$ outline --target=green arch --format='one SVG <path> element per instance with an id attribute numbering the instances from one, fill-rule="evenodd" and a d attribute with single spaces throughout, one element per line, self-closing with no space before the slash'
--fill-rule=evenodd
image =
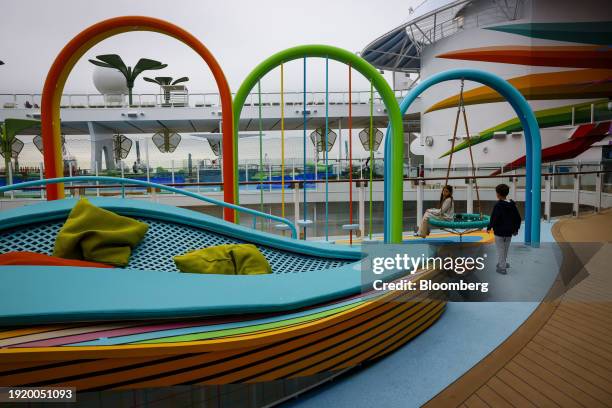
<path id="1" fill-rule="evenodd" d="M 391 157 L 385 157 L 389 162 L 391 171 L 389 184 L 390 190 L 389 217 L 392 221 L 385 239 L 391 243 L 398 243 L 402 242 L 403 177 L 403 125 L 401 112 L 393 91 L 378 70 L 366 61 L 352 52 L 336 47 L 325 45 L 303 45 L 281 51 L 268 58 L 255 67 L 242 83 L 235 96 L 233 104 L 234 136 L 234 169 L 236 176 L 238 172 L 238 128 L 240 116 L 246 99 L 259 80 L 269 72 L 282 63 L 306 57 L 326 57 L 349 65 L 370 80 L 380 95 L 386 107 L 392 132 L 390 136 L 391 150 Z M 234 177 L 234 194 L 238 205 L 238 177 Z"/>

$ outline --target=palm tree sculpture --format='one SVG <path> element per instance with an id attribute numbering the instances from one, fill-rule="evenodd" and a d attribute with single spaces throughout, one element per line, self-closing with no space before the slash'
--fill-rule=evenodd
<path id="1" fill-rule="evenodd" d="M 158 77 L 152 78 L 144 77 L 143 79 L 146 81 L 157 84 L 164 90 L 164 100 L 167 105 L 170 101 L 170 91 L 164 87 L 170 85 L 176 85 L 183 82 L 186 82 L 190 79 L 187 77 L 182 77 L 177 79 L 173 81 L 173 77 Z"/>
<path id="2" fill-rule="evenodd" d="M 0 155 L 4 157 L 6 183 L 7 185 L 12 184 L 12 178 L 10 177 L 9 168 L 11 165 L 12 158 L 16 160 L 24 145 L 22 141 L 16 138 L 17 133 L 27 129 L 31 128 L 40 124 L 40 121 L 28 119 L 19 119 L 7 118 L 0 127 Z"/>
<path id="3" fill-rule="evenodd" d="M 167 64 L 162 64 L 161 62 L 145 58 L 141 58 L 136 64 L 134 68 L 126 66 L 121 57 L 115 54 L 107 54 L 96 56 L 97 60 L 88 60 L 93 64 L 101 67 L 118 69 L 123 75 L 124 75 L 129 94 L 129 104 L 132 105 L 132 90 L 136 79 L 143 71 L 150 70 L 158 70 L 167 67 Z"/>

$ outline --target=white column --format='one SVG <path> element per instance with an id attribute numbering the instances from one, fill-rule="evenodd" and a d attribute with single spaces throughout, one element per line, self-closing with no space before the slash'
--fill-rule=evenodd
<path id="1" fill-rule="evenodd" d="M 545 199 L 544 216 L 545 220 L 550 221 L 551 217 L 551 191 L 552 193 L 551 185 L 552 177 L 554 176 L 545 176 Z"/>
<path id="2" fill-rule="evenodd" d="M 516 177 L 512 177 L 511 186 L 512 190 L 512 194 L 511 196 L 515 202 L 516 200 L 517 202 L 517 182 L 518 178 Z"/>
<path id="3" fill-rule="evenodd" d="M 11 160 L 9 160 L 8 165 L 6 169 L 8 177 L 8 185 L 12 185 L 13 183 L 13 173 Z M 14 199 L 14 190 L 11 190 L 9 193 L 10 198 L 13 199 Z"/>
<path id="4" fill-rule="evenodd" d="M 297 231 L 299 232 L 299 226 L 298 222 L 300 210 L 299 201 L 300 203 L 299 194 L 299 184 L 297 183 L 293 183 L 294 189 L 293 193 L 294 209 L 294 224 Z"/>
<path id="5" fill-rule="evenodd" d="M 70 162 L 68 167 L 69 173 L 69 177 L 73 177 L 72 166 Z M 75 196 L 74 191 L 72 188 L 70 191 L 70 195 L 73 196 Z M 72 184 L 74 183 L 70 182 L 70 186 L 74 185 Z"/>
<path id="6" fill-rule="evenodd" d="M 42 161 L 40 164 L 40 180 L 43 180 L 44 178 L 44 164 Z M 41 200 L 44 200 L 45 189 L 43 185 L 40 190 L 40 196 Z"/>
<path id="7" fill-rule="evenodd" d="M 601 173 L 597 173 L 596 175 L 595 184 L 596 204 L 596 212 L 599 213 L 601 209 L 602 201 L 602 187 L 601 189 L 602 180 Z"/>
<path id="8" fill-rule="evenodd" d="M 175 182 L 175 173 L 174 160 L 171 160 L 171 183 L 174 184 Z"/>
<path id="9" fill-rule="evenodd" d="M 269 184 L 269 190 L 271 193 L 272 189 L 272 166 L 271 161 L 269 161 L 268 166 Z"/>
<path id="10" fill-rule="evenodd" d="M 146 174 L 146 178 L 147 182 L 150 182 L 150 173 L 149 154 L 149 147 L 148 138 L 147 138 L 145 139 L 144 140 L 145 154 Z"/>
<path id="11" fill-rule="evenodd" d="M 359 211 L 359 224 L 360 236 L 365 239 L 365 190 L 364 183 L 360 181 L 358 190 L 359 194 L 358 193 L 359 205 L 358 207 Z"/>
<path id="12" fill-rule="evenodd" d="M 580 183 L 580 177 L 577 173 L 574 177 L 573 201 L 572 215 L 577 218 L 579 214 L 579 199 L 580 189 L 579 191 Z"/>
<path id="13" fill-rule="evenodd" d="M 97 161 L 94 162 L 95 168 L 95 176 L 98 177 L 99 175 L 99 165 Z M 98 187 L 96 189 L 96 196 L 99 197 L 100 195 L 100 188 Z M 99 185 L 99 181 L 97 180 L 96 180 L 96 186 L 100 186 Z"/>
<path id="14" fill-rule="evenodd" d="M 123 179 L 125 178 L 125 174 L 124 163 L 122 159 L 120 162 L 121 179 Z M 121 198 L 125 198 L 125 186 L 123 183 L 121 186 Z"/>
<path id="15" fill-rule="evenodd" d="M 416 190 L 417 194 L 417 215 L 416 219 L 417 225 L 420 225 L 422 221 L 423 211 L 423 197 L 424 193 L 423 188 L 423 181 L 419 179 L 420 180 L 417 180 Z"/>
<path id="16" fill-rule="evenodd" d="M 466 197 L 467 209 L 467 213 L 473 213 L 473 180 L 471 179 L 467 179 L 467 192 Z M 419 224 L 420 226 L 420 221 Z"/>
<path id="17" fill-rule="evenodd" d="M 197 187 L 196 189 L 199 194 L 200 192 L 200 184 L 199 186 L 200 180 L 200 169 L 199 164 L 196 164 L 196 183 L 198 183 Z"/>

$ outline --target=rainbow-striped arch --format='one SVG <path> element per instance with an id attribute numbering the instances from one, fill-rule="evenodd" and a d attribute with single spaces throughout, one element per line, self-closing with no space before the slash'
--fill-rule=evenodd
<path id="1" fill-rule="evenodd" d="M 384 78 L 377 69 L 360 57 L 349 51 L 336 47 L 324 45 L 304 45 L 291 48 L 278 52 L 262 62 L 248 75 L 241 85 L 235 96 L 234 103 L 234 158 L 236 164 L 238 159 L 237 145 L 238 141 L 238 127 L 240 116 L 246 99 L 251 91 L 262 77 L 282 63 L 306 57 L 319 57 L 332 59 L 349 65 L 367 78 L 379 93 L 386 107 L 392 130 L 387 145 L 391 148 L 385 158 L 390 168 L 388 190 L 384 195 L 389 198 L 389 203 L 387 216 L 394 221 L 384 230 L 385 242 L 401 243 L 402 237 L 403 183 L 403 126 L 401 113 L 393 92 Z M 234 186 L 236 199 L 237 197 L 238 184 L 236 179 Z M 236 175 L 238 170 L 236 165 Z"/>
<path id="2" fill-rule="evenodd" d="M 63 48 L 54 61 L 47 75 L 42 94 L 41 122 L 44 153 L 45 178 L 63 177 L 63 164 L 61 148 L 60 102 L 66 80 L 76 62 L 93 46 L 105 39 L 118 34 L 134 31 L 149 31 L 161 33 L 176 38 L 190 47 L 205 61 L 211 70 L 219 89 L 222 108 L 223 159 L 224 202 L 234 203 L 234 184 L 232 100 L 228 83 L 220 66 L 212 54 L 197 38 L 181 28 L 163 20 L 141 16 L 124 16 L 101 21 L 80 32 Z M 55 200 L 65 197 L 63 184 L 47 185 L 47 200 Z M 234 221 L 234 210 L 225 208 L 224 219 Z"/>

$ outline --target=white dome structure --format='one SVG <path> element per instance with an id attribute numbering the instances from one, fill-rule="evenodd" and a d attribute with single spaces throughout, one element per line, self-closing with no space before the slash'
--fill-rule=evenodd
<path id="1" fill-rule="evenodd" d="M 94 85 L 99 92 L 104 95 L 105 101 L 108 104 L 123 104 L 125 97 L 128 93 L 128 90 L 125 78 L 121 72 L 115 69 L 95 66 L 93 72 L 93 81 Z"/>

